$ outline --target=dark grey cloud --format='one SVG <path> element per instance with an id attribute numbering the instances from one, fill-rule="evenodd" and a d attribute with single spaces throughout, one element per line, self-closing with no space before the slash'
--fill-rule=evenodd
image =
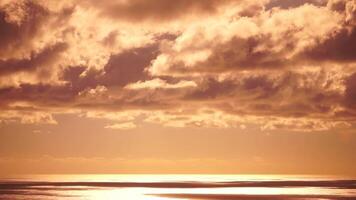
<path id="1" fill-rule="evenodd" d="M 177 0 L 173 2 L 164 0 L 134 0 L 128 1 L 124 3 L 116 1 L 109 1 L 105 0 L 100 2 L 95 1 L 91 1 L 93 7 L 100 7 L 103 15 L 105 15 L 116 18 L 136 21 L 149 20 L 155 20 L 162 21 L 175 19 L 182 16 L 186 15 L 195 14 L 210 14 L 214 13 L 218 9 L 220 5 L 226 4 L 230 2 L 238 2 L 241 0 L 197 0 L 193 1 L 189 0 Z"/>
<path id="2" fill-rule="evenodd" d="M 112 85 L 120 86 L 124 86 L 129 83 L 136 82 L 140 80 L 144 80 L 148 78 L 148 73 L 144 71 L 150 64 L 151 62 L 159 53 L 157 44 L 153 45 L 150 45 L 146 47 L 136 49 L 132 49 L 116 55 L 112 55 L 107 63 L 104 68 L 104 73 L 99 79 L 100 83 L 106 86 L 114 86 Z"/>
<path id="3" fill-rule="evenodd" d="M 0 41 L 1 45 L 0 50 L 0 56 L 8 51 L 13 51 L 19 48 L 23 48 L 23 46 L 30 45 L 32 41 L 35 37 L 40 31 L 42 25 L 50 15 L 49 11 L 42 7 L 32 1 L 25 1 L 23 5 L 20 3 L 16 5 L 12 4 L 12 6 L 21 7 L 16 9 L 24 9 L 25 14 L 19 25 L 14 22 L 9 22 L 8 16 L 14 15 L 13 13 L 9 13 L 4 10 L 4 8 L 0 8 L 0 36 L 1 34 Z"/>
<path id="4" fill-rule="evenodd" d="M 34 106 L 40 107 L 55 108 L 61 108 L 68 107 L 68 105 L 72 104 L 77 94 L 77 91 L 72 90 L 69 85 L 63 85 L 57 86 L 46 84 L 23 84 L 18 87 L 12 87 L 4 88 L 0 89 L 0 94 L 1 102 L 0 104 L 6 105 L 10 104 L 14 102 L 30 102 Z"/>
<path id="5" fill-rule="evenodd" d="M 65 51 L 68 47 L 67 44 L 63 43 L 59 43 L 55 45 L 48 47 L 42 51 L 36 54 L 37 53 L 32 53 L 30 57 L 31 58 L 17 59 L 0 60 L 0 76 L 4 76 L 18 72 L 23 71 L 32 71 L 38 68 L 43 67 L 47 67 L 56 61 L 59 57 L 60 53 Z"/>
<path id="6" fill-rule="evenodd" d="M 356 27 L 354 27 L 350 30 L 344 29 L 330 38 L 324 41 L 319 42 L 317 45 L 309 49 L 305 50 L 304 54 L 307 59 L 314 61 L 321 62 L 325 61 L 344 62 L 356 62 Z"/>
<path id="7" fill-rule="evenodd" d="M 13 56 L 16 56 L 30 54 L 34 51 L 38 51 L 38 47 L 34 47 L 34 43 L 42 39 L 43 36 L 59 27 L 63 26 L 68 20 L 74 11 L 73 7 L 60 9 L 57 13 L 52 11 L 35 1 L 25 0 L 3 5 L 0 9 L 0 59 L 9 59 L 7 58 L 18 59 Z"/>
<path id="8" fill-rule="evenodd" d="M 60 79 L 65 81 L 69 83 L 75 90 L 79 92 L 89 88 L 94 88 L 100 85 L 110 88 L 111 87 L 123 87 L 127 84 L 145 80 L 149 78 L 148 74 L 145 70 L 150 64 L 153 59 L 157 56 L 158 52 L 158 46 L 155 44 L 144 47 L 131 49 L 117 54 L 111 55 L 108 61 L 103 68 L 103 70 L 99 70 L 91 69 L 86 72 L 87 66 L 71 66 L 66 68 L 61 75 Z"/>
<path id="9" fill-rule="evenodd" d="M 293 8 L 301 6 L 305 4 L 311 4 L 319 6 L 324 6 L 326 5 L 328 1 L 326 0 L 272 0 L 266 5 L 266 9 L 279 8 L 286 9 Z"/>
<path id="10" fill-rule="evenodd" d="M 345 94 L 345 102 L 347 106 L 352 108 L 356 108 L 356 73 L 353 74 L 345 80 L 346 89 Z"/>
<path id="11" fill-rule="evenodd" d="M 185 98 L 191 100 L 209 100 L 219 98 L 230 94 L 236 89 L 237 85 L 235 82 L 231 81 L 226 81 L 220 82 L 217 80 L 213 78 L 208 78 L 207 80 L 203 80 L 200 84 L 199 82 L 199 87 L 187 94 Z"/>

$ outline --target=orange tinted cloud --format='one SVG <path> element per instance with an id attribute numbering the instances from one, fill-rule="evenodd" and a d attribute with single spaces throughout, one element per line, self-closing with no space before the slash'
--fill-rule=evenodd
<path id="1" fill-rule="evenodd" d="M 103 15 L 116 18 L 120 20 L 132 20 L 136 21 L 155 20 L 159 21 L 166 20 L 173 20 L 178 17 L 190 16 L 194 16 L 196 14 L 205 15 L 214 14 L 219 8 L 221 6 L 231 3 L 237 2 L 241 2 L 241 0 L 198 0 L 194 1 L 186 0 L 178 0 L 172 3 L 168 1 L 162 0 L 132 0 L 128 1 L 124 0 L 119 0 L 111 1 L 105 0 L 100 2 L 94 1 L 85 2 L 87 3 L 87 5 L 95 7 L 99 6 L 100 10 L 98 11 Z"/>
<path id="2" fill-rule="evenodd" d="M 1 110 L 0 121 L 12 120 L 25 123 L 53 123 L 52 114 L 75 113 L 81 116 L 109 119 L 113 122 L 105 127 L 121 129 L 135 128 L 139 121 L 173 127 L 244 127 L 248 124 L 258 125 L 261 130 L 321 131 L 337 129 L 343 130 L 354 126 L 356 118 L 354 86 L 356 69 L 355 61 L 356 31 L 356 3 L 352 1 L 337 0 L 279 1 L 245 1 L 241 0 L 201 1 L 190 1 L 182 0 L 171 2 L 158 0 L 110 1 L 64 1 L 60 3 L 50 3 L 38 0 L 26 0 L 17 2 L 1 1 L 0 14 L 0 64 L 0 102 Z M 40 113 L 31 119 L 21 120 L 21 114 L 26 113 Z M 129 116 L 127 120 L 111 117 L 123 114 Z"/>

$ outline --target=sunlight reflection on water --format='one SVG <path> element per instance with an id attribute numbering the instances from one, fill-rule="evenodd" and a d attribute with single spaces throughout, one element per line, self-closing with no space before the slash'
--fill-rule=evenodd
<path id="1" fill-rule="evenodd" d="M 270 176 L 246 175 L 242 176 L 238 175 L 80 175 L 48 176 L 33 176 L 17 177 L 10 179 L 2 179 L 0 186 L 0 199 L 41 199 L 51 200 L 64 199 L 68 199 L 109 200 L 113 199 L 134 200 L 165 200 L 174 198 L 185 199 L 193 199 L 192 196 L 202 200 L 204 196 L 213 195 L 243 195 L 247 196 L 254 195 L 261 196 L 265 195 L 272 196 L 297 196 L 321 197 L 318 199 L 333 199 L 333 197 L 356 197 L 356 193 L 355 189 L 356 185 L 355 181 L 349 181 L 341 182 L 338 180 L 346 180 L 345 178 L 305 176 Z M 212 187 L 208 184 L 217 184 L 219 187 Z M 308 185 L 310 180 L 312 185 Z M 240 187 L 240 183 L 245 185 Z M 262 185 L 253 185 L 262 183 Z M 251 186 L 245 184 L 253 184 Z"/>

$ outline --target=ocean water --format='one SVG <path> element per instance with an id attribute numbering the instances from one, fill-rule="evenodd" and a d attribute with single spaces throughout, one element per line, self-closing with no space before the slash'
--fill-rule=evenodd
<path id="1" fill-rule="evenodd" d="M 356 180 L 342 177 L 300 176 L 230 175 L 38 175 L 36 176 L 23 176 L 0 179 L 0 200 L 7 200 L 33 199 L 40 200 L 78 199 L 89 200 L 175 200 L 210 200 L 214 199 L 219 200 L 233 199 L 240 200 L 258 200 L 262 199 L 275 200 L 304 200 L 308 199 L 327 200 L 356 199 Z"/>

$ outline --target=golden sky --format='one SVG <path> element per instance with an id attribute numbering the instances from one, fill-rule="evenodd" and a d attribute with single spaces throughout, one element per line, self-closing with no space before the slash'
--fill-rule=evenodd
<path id="1" fill-rule="evenodd" d="M 258 173 L 291 174 L 335 174 L 356 175 L 356 40 L 356 0 L 101 0 L 68 0 L 58 1 L 36 0 L 0 0 L 0 174 L 35 173 Z"/>

